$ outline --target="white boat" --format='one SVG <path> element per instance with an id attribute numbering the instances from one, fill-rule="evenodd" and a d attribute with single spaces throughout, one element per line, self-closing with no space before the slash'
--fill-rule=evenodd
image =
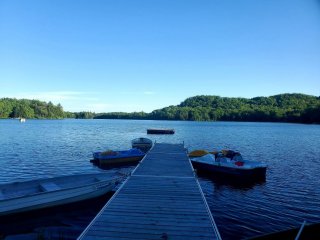
<path id="1" fill-rule="evenodd" d="M 196 154 L 200 153 L 200 150 L 191 152 L 189 155 L 192 164 L 195 169 L 202 171 L 212 172 L 218 174 L 227 174 L 231 176 L 242 177 L 264 177 L 266 174 L 267 164 L 261 162 L 246 160 L 243 159 L 240 153 L 229 150 L 224 150 L 221 152 L 210 153 L 204 154 L 199 154 L 199 157 L 195 157 Z"/>
<path id="2" fill-rule="evenodd" d="M 84 174 L 63 176 L 52 178 L 40 179 L 21 182 L 15 182 L 0 185 L 0 216 L 51 207 L 69 203 L 76 202 L 101 196 L 106 193 L 112 191 L 117 184 L 120 183 L 124 176 L 111 176 L 105 173 L 99 173 L 95 174 Z"/>
<path id="3" fill-rule="evenodd" d="M 24 118 L 19 118 L 20 123 L 21 122 L 25 122 L 27 120 Z"/>
<path id="4" fill-rule="evenodd" d="M 132 148 L 135 148 L 139 149 L 144 152 L 148 152 L 150 150 L 153 145 L 153 144 L 152 140 L 151 140 L 147 138 L 140 137 L 140 138 L 133 139 L 131 142 L 132 144 Z"/>

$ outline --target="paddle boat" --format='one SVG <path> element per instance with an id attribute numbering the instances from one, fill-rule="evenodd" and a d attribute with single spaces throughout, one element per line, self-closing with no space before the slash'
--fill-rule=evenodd
<path id="1" fill-rule="evenodd" d="M 136 148 L 139 149 L 144 152 L 148 152 L 151 148 L 153 146 L 153 142 L 149 138 L 145 138 L 142 137 L 134 139 L 130 142 L 132 143 L 132 148 Z"/>
<path id="2" fill-rule="evenodd" d="M 200 171 L 205 171 L 214 173 L 219 174 L 227 174 L 231 176 L 242 177 L 264 177 L 266 174 L 267 165 L 264 163 L 254 161 L 244 160 L 239 152 L 237 152 L 230 150 L 225 150 L 214 152 L 210 152 L 206 153 L 202 150 L 197 150 L 190 153 L 189 156 L 192 164 L 194 168 Z"/>
<path id="3" fill-rule="evenodd" d="M 51 178 L 31 180 L 27 181 L 2 184 L 0 186 L 0 216 L 2 216 L 19 213 L 51 207 L 81 201 L 101 196 L 113 190 L 115 186 L 123 180 L 125 176 L 116 176 L 104 173 L 99 173 L 95 174 L 83 174 L 63 176 Z"/>
<path id="4" fill-rule="evenodd" d="M 114 165 L 118 165 L 130 163 L 134 163 L 138 162 L 144 157 L 145 153 L 141 151 L 142 150 L 135 148 L 133 148 L 129 150 L 117 151 L 109 150 L 102 152 L 94 152 L 93 155 L 93 160 L 90 161 L 94 163 L 95 163 L 102 166 Z"/>

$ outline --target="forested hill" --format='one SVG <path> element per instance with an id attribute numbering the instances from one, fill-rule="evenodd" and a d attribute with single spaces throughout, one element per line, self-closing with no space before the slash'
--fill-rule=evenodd
<path id="1" fill-rule="evenodd" d="M 86 118 L 109 119 L 141 119 L 164 120 L 210 121 L 256 121 L 279 122 L 319 123 L 320 123 L 320 97 L 301 94 L 281 94 L 268 97 L 257 97 L 249 99 L 245 98 L 232 98 L 216 96 L 200 96 L 190 97 L 177 106 L 171 106 L 156 110 L 150 113 L 141 112 L 125 113 L 121 112 L 105 113 L 79 112 L 75 113 L 65 112 L 60 104 L 56 105 L 36 100 L 4 98 L 0 99 L 0 118 L 17 118 L 21 117 L 28 118 L 51 119 L 72 118 Z"/>
<path id="2" fill-rule="evenodd" d="M 162 109 L 156 110 L 149 114 L 150 119 L 186 120 L 205 121 L 259 121 L 282 122 L 320 123 L 320 98 L 313 96 L 301 94 L 282 94 L 268 97 L 256 97 L 251 99 L 241 98 L 233 98 L 214 96 L 196 96 L 187 99 L 177 106 L 170 106 Z"/>
<path id="3" fill-rule="evenodd" d="M 0 101 L 0 118 L 27 118 L 50 119 L 61 119 L 67 117 L 68 113 L 64 112 L 62 107 L 60 104 L 56 105 L 52 104 L 51 102 L 47 103 L 42 101 L 37 100 L 19 99 L 21 100 L 10 98 L 2 98 Z"/>

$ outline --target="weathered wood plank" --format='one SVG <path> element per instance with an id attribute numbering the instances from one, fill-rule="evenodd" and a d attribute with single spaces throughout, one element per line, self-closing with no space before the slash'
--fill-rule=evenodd
<path id="1" fill-rule="evenodd" d="M 111 212 L 106 215 L 100 216 L 104 218 L 101 219 L 106 219 L 109 217 L 120 216 L 124 217 L 128 216 L 129 217 L 141 218 L 150 219 L 168 219 L 168 220 L 172 219 L 176 219 L 182 221 L 201 221 L 206 222 L 204 221 L 209 221 L 208 218 L 207 219 L 205 215 L 188 215 L 178 214 L 172 215 L 164 214 L 140 213 L 130 213 L 126 214 L 122 212 L 113 211 L 109 211 Z"/>
<path id="2" fill-rule="evenodd" d="M 206 204 L 190 163 L 183 145 L 169 144 L 155 144 L 152 150 L 147 154 L 143 160 L 134 171 L 126 183 L 117 192 L 114 196 L 78 239 L 182 239 L 186 240 L 191 239 L 219 239 L 219 235 L 216 231 L 210 212 Z"/>
<path id="3" fill-rule="evenodd" d="M 114 237 L 121 236 L 122 236 L 142 237 L 141 239 L 145 239 L 143 237 L 147 237 L 151 238 L 158 237 L 158 239 L 162 239 L 160 238 L 165 234 L 169 239 L 177 237 L 193 237 L 193 239 L 197 239 L 201 237 L 205 237 L 209 239 L 214 237 L 214 232 L 209 233 L 205 232 L 188 232 L 168 231 L 167 229 L 159 230 L 151 230 L 147 229 L 143 230 L 137 229 L 129 229 L 113 228 L 109 228 L 107 232 L 106 229 L 102 227 L 93 226 L 91 230 L 96 235 L 101 235 L 99 234 L 110 236 L 116 236 Z"/>
<path id="4" fill-rule="evenodd" d="M 193 213 L 182 211 L 174 211 L 176 212 L 165 211 L 157 210 L 159 211 L 154 211 L 142 210 L 144 211 L 136 210 L 129 210 L 128 208 L 127 212 L 125 209 L 112 209 L 108 208 L 108 212 L 109 210 L 110 214 L 115 213 L 119 213 L 119 214 L 123 213 L 127 213 L 127 215 L 134 216 L 141 216 L 150 217 L 161 216 L 165 216 L 169 218 L 193 218 L 199 216 L 201 216 L 201 212 L 197 213 L 198 212 L 191 212 Z M 205 216 L 206 212 L 202 212 L 202 215 Z"/>
<path id="5" fill-rule="evenodd" d="M 106 224 L 109 222 L 119 222 L 123 223 L 128 222 L 133 222 L 138 223 L 142 225 L 153 225 L 153 224 L 161 226 L 169 226 L 167 225 L 176 226 L 188 226 L 199 227 L 199 224 L 200 225 L 204 227 L 212 228 L 212 224 L 205 219 L 198 220 L 188 219 L 175 219 L 177 218 L 171 219 L 162 217 L 154 218 L 133 217 L 129 216 L 122 216 L 118 219 L 117 220 L 115 214 L 114 216 L 110 216 L 107 218 L 100 218 L 98 219 L 93 223 L 98 224 L 100 223 L 105 225 L 107 230 L 108 225 Z"/>
<path id="6" fill-rule="evenodd" d="M 123 226 L 112 226 L 108 225 L 108 231 L 116 232 L 121 233 L 128 234 L 126 233 L 138 234 L 161 235 L 165 232 L 169 236 L 192 236 L 196 238 L 197 237 L 209 237 L 207 238 L 214 236 L 214 231 L 193 231 L 189 229 L 189 231 L 183 230 L 177 229 L 179 228 L 171 229 L 164 229 L 166 228 L 159 229 L 141 228 L 137 228 L 134 226 L 129 227 Z M 92 226 L 92 231 L 96 231 L 105 232 L 105 226 L 97 225 Z"/>
<path id="7" fill-rule="evenodd" d="M 160 221 L 152 219 L 145 219 L 142 221 L 137 222 L 137 218 L 114 218 L 112 219 L 109 218 L 105 219 L 96 220 L 95 225 L 99 225 L 103 226 L 108 225 L 117 225 L 121 226 L 126 225 L 134 225 L 139 228 L 142 228 L 150 226 L 150 227 L 161 228 L 175 229 L 176 228 L 185 229 L 183 228 L 189 229 L 194 229 L 189 227 L 195 227 L 200 230 L 207 229 L 205 230 L 211 231 L 210 226 L 211 228 L 211 223 L 206 224 L 202 222 L 193 222 L 187 221 L 183 222 L 175 220 L 176 221 Z"/>
<path id="8" fill-rule="evenodd" d="M 187 211 L 193 212 L 197 212 L 198 214 L 200 210 L 201 213 L 202 211 L 206 213 L 207 210 L 202 206 L 200 206 L 194 207 L 193 205 L 191 209 L 190 206 L 182 207 L 180 204 L 167 206 L 165 205 L 159 205 L 146 203 L 142 205 L 134 204 L 129 204 L 125 205 L 121 204 L 111 204 L 109 207 L 109 209 L 138 209 L 142 210 L 144 209 L 148 209 L 148 211 L 156 210 L 171 211 L 184 211 L 189 212 Z"/>

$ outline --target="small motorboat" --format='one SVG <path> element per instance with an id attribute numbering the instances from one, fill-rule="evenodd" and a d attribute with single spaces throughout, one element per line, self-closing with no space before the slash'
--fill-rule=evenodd
<path id="1" fill-rule="evenodd" d="M 146 154 L 137 148 L 133 148 L 129 150 L 117 151 L 109 150 L 102 152 L 94 152 L 93 154 L 93 158 L 94 158 L 92 162 L 96 163 L 101 166 L 116 165 L 139 162 L 144 156 Z"/>
<path id="2" fill-rule="evenodd" d="M 51 178 L 31 180 L 22 182 L 17 182 L 2 184 L 0 186 L 0 216 L 1 216 L 30 211 L 71 203 L 89 199 L 101 196 L 113 190 L 115 186 L 123 180 L 125 176 L 116 176 L 104 173 L 98 173 L 96 174 L 83 174 L 63 176 Z"/>
<path id="3" fill-rule="evenodd" d="M 147 129 L 147 134 L 174 134 L 175 132 L 175 130 L 173 129 Z"/>
<path id="4" fill-rule="evenodd" d="M 142 137 L 134 139 L 130 142 L 132 143 L 132 148 L 136 148 L 139 149 L 144 152 L 148 152 L 151 148 L 153 146 L 153 142 L 149 138 L 145 138 Z"/>
<path id="5" fill-rule="evenodd" d="M 194 168 L 200 171 L 204 171 L 230 175 L 238 177 L 262 177 L 266 175 L 267 164 L 259 162 L 254 161 L 244 160 L 239 152 L 237 152 L 230 150 L 224 150 L 220 152 L 213 152 L 203 155 L 199 157 L 193 157 L 189 155 L 192 164 Z"/>

